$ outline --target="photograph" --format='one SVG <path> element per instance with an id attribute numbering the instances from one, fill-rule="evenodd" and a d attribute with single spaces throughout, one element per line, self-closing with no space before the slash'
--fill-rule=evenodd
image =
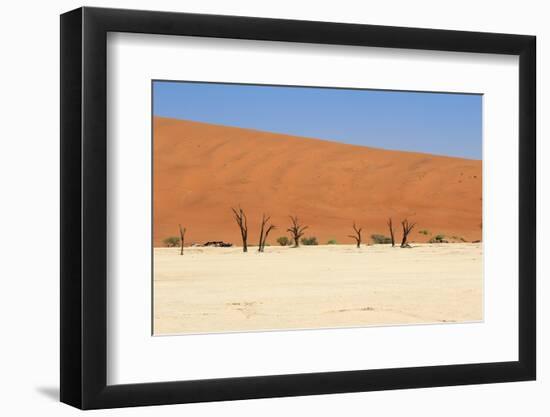
<path id="1" fill-rule="evenodd" d="M 537 151 L 540 91 L 541 38 L 550 33 L 542 14 L 523 4 L 494 16 L 494 5 L 438 13 L 438 7 L 409 8 L 403 5 L 309 6 L 290 1 L 288 11 L 227 4 L 153 10 L 145 4 L 125 7 L 63 6 L 56 26 L 46 4 L 31 22 L 40 31 L 21 32 L 25 43 L 12 42 L 24 83 L 11 78 L 14 133 L 5 136 L 22 150 L 6 153 L 17 215 L 7 216 L 6 244 L 15 250 L 8 281 L 20 286 L 7 297 L 7 334 L 20 335 L 9 359 L 40 341 L 45 348 L 8 368 L 10 398 L 7 404 L 12 410 L 64 407 L 66 415 L 92 409 L 103 415 L 125 406 L 142 415 L 208 410 L 214 415 L 266 414 L 278 415 L 300 412 L 333 415 L 343 410 L 368 409 L 376 414 L 403 415 L 417 409 L 426 417 L 438 415 L 452 403 L 456 415 L 490 413 L 537 415 L 548 387 L 541 383 L 537 347 L 549 334 L 540 330 L 538 292 L 540 218 L 541 153 Z M 30 250 L 24 229 L 49 197 L 53 219 L 46 227 L 59 224 L 57 253 Z M 36 77 L 28 77 L 45 55 L 56 60 Z M 59 146 L 53 146 L 44 136 L 48 126 L 59 130 Z M 42 183 L 50 167 L 58 187 L 52 191 Z M 48 266 L 56 267 L 55 283 L 43 275 Z M 20 88 L 32 84 L 31 102 Z M 27 176 L 28 187 L 12 181 Z M 456 402 L 457 391 L 471 398 Z M 59 49 L 48 54 L 48 43 Z"/>
<path id="2" fill-rule="evenodd" d="M 482 95 L 474 94 L 271 85 L 152 80 L 153 335 L 163 335 L 335 328 L 398 325 L 483 322 L 483 260 Z"/>

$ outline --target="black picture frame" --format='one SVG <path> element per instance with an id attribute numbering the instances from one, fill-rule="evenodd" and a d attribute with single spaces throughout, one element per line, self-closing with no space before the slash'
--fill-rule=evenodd
<path id="1" fill-rule="evenodd" d="M 164 12 L 92 8 L 84 7 L 61 15 L 61 329 L 61 401 L 82 409 L 89 409 L 352 392 L 534 380 L 536 376 L 536 101 L 536 38 L 531 36 L 364 25 Z M 120 32 L 345 45 L 517 55 L 519 59 L 519 239 L 519 361 L 299 374 L 119 385 L 107 386 L 107 180 L 106 41 L 108 32 Z"/>

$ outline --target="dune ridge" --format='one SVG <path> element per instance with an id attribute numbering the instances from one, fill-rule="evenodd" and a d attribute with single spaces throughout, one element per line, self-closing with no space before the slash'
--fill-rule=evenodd
<path id="1" fill-rule="evenodd" d="M 359 146 L 323 140 L 161 117 L 153 117 L 153 177 L 154 189 L 153 198 L 154 246 L 161 246 L 164 238 L 176 235 L 179 222 L 187 227 L 186 243 L 220 240 L 240 245 L 240 234 L 231 212 L 231 207 L 241 206 L 247 214 L 249 227 L 249 244 L 256 245 L 262 213 L 269 214 L 277 229 L 272 232 L 268 241 L 273 245 L 277 236 L 288 235 L 289 215 L 296 215 L 309 226 L 306 236 L 316 236 L 321 244 L 332 238 L 339 243 L 352 243 L 352 221 L 363 227 L 363 236 L 368 239 L 371 234 L 388 234 L 387 219 L 392 216 L 398 238 L 402 237 L 399 222 L 404 217 L 417 223 L 408 240 L 424 243 L 437 234 L 460 237 L 468 241 L 480 240 L 482 235 L 482 161 Z M 428 235 L 421 234 L 420 230 L 428 230 Z"/>

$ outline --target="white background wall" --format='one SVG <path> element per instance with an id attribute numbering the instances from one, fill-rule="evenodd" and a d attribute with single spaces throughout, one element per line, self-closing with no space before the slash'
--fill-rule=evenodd
<path id="1" fill-rule="evenodd" d="M 78 414 L 76 410 L 57 402 L 58 389 L 59 222 L 59 14 L 82 5 L 78 1 L 64 0 L 53 3 L 33 1 L 5 2 L 2 7 L 0 68 L 2 87 L 0 91 L 1 120 L 0 141 L 0 178 L 2 201 L 0 205 L 0 270 L 2 285 L 0 293 L 0 316 L 2 335 L 0 346 L 0 409 L 3 415 L 31 415 L 39 413 L 62 416 Z M 96 1 L 88 0 L 85 5 L 318 20 L 389 25 L 532 34 L 538 36 L 538 73 L 539 203 L 539 236 L 549 235 L 549 221 L 541 218 L 540 213 L 550 209 L 548 189 L 542 190 L 550 171 L 549 165 L 542 167 L 542 162 L 550 159 L 550 153 L 542 140 L 548 133 L 548 122 L 543 118 L 550 93 L 550 85 L 543 72 L 549 74 L 550 40 L 549 11 L 543 1 L 401 1 L 318 1 L 278 0 L 267 3 L 253 0 L 218 0 Z M 543 303 L 550 295 L 548 254 L 550 244 L 541 240 L 538 251 L 539 259 L 538 311 L 539 351 L 538 381 L 534 382 L 276 399 L 98 411 L 94 415 L 166 416 L 186 414 L 195 416 L 301 415 L 407 415 L 412 416 L 519 415 L 540 416 L 549 415 L 550 369 L 549 353 L 550 329 L 545 319 L 550 316 L 550 302 Z"/>

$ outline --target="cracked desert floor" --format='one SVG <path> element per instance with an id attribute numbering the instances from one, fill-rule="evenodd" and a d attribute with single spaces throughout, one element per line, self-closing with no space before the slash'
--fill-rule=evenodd
<path id="1" fill-rule="evenodd" d="M 258 253 L 256 248 L 250 247 L 248 253 L 243 253 L 241 248 L 186 247 L 183 257 L 175 248 L 154 248 L 154 335 L 184 334 L 349 327 L 379 325 L 443 323 L 482 321 L 483 317 L 482 243 L 417 244 L 412 248 L 393 248 L 389 245 L 373 245 L 357 248 L 353 245 L 328 245 L 292 247 L 268 246 L 263 253 Z"/>

